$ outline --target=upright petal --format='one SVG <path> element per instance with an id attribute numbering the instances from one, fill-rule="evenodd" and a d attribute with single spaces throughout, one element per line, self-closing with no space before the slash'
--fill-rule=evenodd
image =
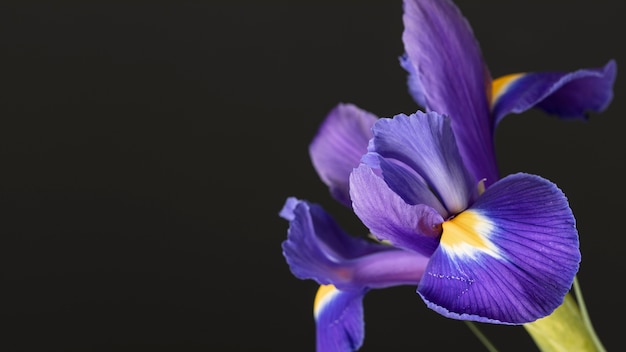
<path id="1" fill-rule="evenodd" d="M 448 212 L 440 215 L 446 217 L 459 212 L 466 208 L 476 195 L 476 182 L 466 169 L 460 156 L 450 124 L 450 119 L 434 112 L 424 113 L 419 111 L 409 116 L 401 114 L 396 116 L 392 119 L 385 118 L 378 121 L 373 128 L 374 136 L 368 148 L 369 153 L 375 153 L 389 162 L 380 164 L 385 180 L 391 189 L 406 199 L 405 193 L 406 183 L 398 184 L 390 181 L 385 174 L 394 172 L 394 169 L 409 168 L 416 175 L 410 185 L 419 188 L 419 192 L 426 188 L 436 196 Z M 437 209 L 436 204 L 425 203 L 431 207 Z"/>
<path id="2" fill-rule="evenodd" d="M 428 183 L 414 170 L 396 160 L 389 160 L 376 153 L 372 153 L 366 154 L 362 160 L 363 164 L 368 165 L 377 176 L 384 177 L 384 182 L 388 185 L 384 188 L 388 188 L 390 184 L 395 193 L 406 203 L 410 205 L 424 204 L 430 207 L 443 216 L 447 217 L 449 212 L 442 203 L 437 194 L 435 194 Z M 368 190 L 364 189 L 365 193 Z"/>
<path id="3" fill-rule="evenodd" d="M 351 104 L 339 104 L 329 112 L 309 147 L 309 152 L 313 165 L 323 182 L 328 186 L 333 197 L 345 205 L 350 206 L 349 193 L 349 176 L 352 169 L 358 165 L 361 157 L 367 150 L 368 141 L 372 136 L 371 128 L 378 118 L 374 115 Z"/>
<path id="4" fill-rule="evenodd" d="M 323 285 L 331 284 L 342 290 L 359 290 L 363 288 L 379 288 L 402 285 L 416 285 L 422 277 L 428 258 L 420 254 L 381 244 L 348 235 L 336 223 L 320 206 L 293 198 L 289 198 L 280 214 L 290 221 L 287 239 L 282 245 L 284 255 L 294 276 L 303 279 L 312 279 Z"/>
<path id="5" fill-rule="evenodd" d="M 432 256 L 418 291 L 429 307 L 448 317 L 459 319 L 506 324 L 523 324 L 548 315 L 562 303 L 565 295 L 570 289 L 579 266 L 580 256 L 578 236 L 573 215 L 564 194 L 552 183 L 537 176 L 525 174 L 515 174 L 502 179 L 487 189 L 471 208 L 443 224 L 443 232 L 439 249 Z"/>
<path id="6" fill-rule="evenodd" d="M 491 90 L 491 78 L 482 56 L 479 45 L 474 37 L 471 27 L 451 0 L 405 0 L 403 21 L 405 29 L 402 37 L 408 62 L 402 63 L 409 73 L 409 86 L 411 91 L 422 93 L 414 95 L 415 101 L 424 103 L 426 109 L 450 116 L 461 154 L 468 168 L 477 180 L 486 178 L 487 185 L 498 179 L 498 174 L 493 143 L 492 121 L 490 119 L 488 94 Z"/>
<path id="7" fill-rule="evenodd" d="M 374 236 L 380 240 L 386 240 L 395 246 L 407 249 L 430 256 L 438 244 L 443 220 L 442 216 L 430 207 L 423 204 L 411 205 L 406 203 L 386 185 L 382 179 L 373 173 L 371 169 L 365 165 L 361 165 L 351 174 L 351 195 L 353 202 L 353 209 L 362 222 L 367 226 Z"/>
<path id="8" fill-rule="evenodd" d="M 345 291 L 337 290 L 333 285 L 322 285 L 318 290 L 315 300 L 314 309 L 314 313 L 316 325 L 316 351 L 321 352 L 350 352 L 358 350 L 362 345 L 364 337 L 363 298 L 368 289 Z"/>
<path id="9" fill-rule="evenodd" d="M 416 103 L 424 109 L 427 105 L 424 90 L 421 83 L 420 76 L 416 71 L 416 67 L 414 67 L 413 63 L 409 60 L 408 56 L 405 52 L 400 58 L 400 63 L 402 67 L 406 70 L 408 74 L 407 79 L 407 84 L 410 94 L 413 98 Z"/>
<path id="10" fill-rule="evenodd" d="M 539 108 L 550 114 L 557 115 L 564 118 L 584 118 L 588 112 L 600 112 L 606 109 L 613 97 L 613 86 L 615 81 L 617 68 L 615 61 L 611 60 L 603 67 L 599 68 L 581 69 L 570 73 L 560 72 L 548 72 L 513 74 L 502 77 L 494 81 L 493 99 L 492 106 L 496 125 L 505 116 L 510 113 L 521 113 L 532 108 Z"/>

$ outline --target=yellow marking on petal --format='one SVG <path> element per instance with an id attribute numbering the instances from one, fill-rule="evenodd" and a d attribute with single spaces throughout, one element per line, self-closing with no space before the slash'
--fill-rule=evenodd
<path id="1" fill-rule="evenodd" d="M 324 306 L 339 292 L 334 285 L 330 284 L 328 285 L 320 285 L 316 294 L 314 301 L 314 316 L 316 317 Z"/>
<path id="2" fill-rule="evenodd" d="M 506 90 L 512 82 L 525 74 L 526 73 L 518 73 L 514 74 L 509 74 L 498 78 L 492 81 L 492 89 L 491 100 L 490 104 L 492 108 L 495 103 L 498 99 Z"/>
<path id="3" fill-rule="evenodd" d="M 466 210 L 450 220 L 446 221 L 441 225 L 443 229 L 440 244 L 446 249 L 460 256 L 468 256 L 473 257 L 478 251 L 485 252 L 494 257 L 499 257 L 497 250 L 494 244 L 490 242 L 489 236 L 494 227 L 491 221 L 478 213 L 470 210 Z"/>

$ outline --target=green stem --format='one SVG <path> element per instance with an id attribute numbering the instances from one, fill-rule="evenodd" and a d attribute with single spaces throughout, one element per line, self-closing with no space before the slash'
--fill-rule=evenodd
<path id="1" fill-rule="evenodd" d="M 583 321 L 587 328 L 592 339 L 594 344 L 599 352 L 606 352 L 606 350 L 602 344 L 596 333 L 594 329 L 583 299 L 582 291 L 578 283 L 577 277 L 575 275 L 573 285 L 576 296 L 576 298 Z"/>
<path id="2" fill-rule="evenodd" d="M 492 344 L 489 340 L 478 328 L 473 322 L 469 321 L 464 321 L 466 324 L 470 329 L 483 344 L 484 344 L 488 351 L 493 352 L 498 352 L 497 348 Z"/>

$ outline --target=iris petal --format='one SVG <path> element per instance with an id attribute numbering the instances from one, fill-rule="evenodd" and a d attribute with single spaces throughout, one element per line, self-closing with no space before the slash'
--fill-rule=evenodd
<path id="1" fill-rule="evenodd" d="M 287 240 L 282 245 L 284 255 L 293 274 L 300 279 L 312 279 L 321 284 L 339 284 L 350 279 L 350 274 L 345 262 L 350 259 L 385 249 L 382 245 L 377 245 L 351 236 L 343 231 L 330 216 L 320 206 L 289 197 L 280 215 L 290 221 Z"/>
<path id="2" fill-rule="evenodd" d="M 328 186 L 333 197 L 345 205 L 350 206 L 348 190 L 349 184 L 349 175 L 353 168 L 358 166 L 361 157 L 367 150 L 368 141 L 372 136 L 371 128 L 377 119 L 375 115 L 363 110 L 352 104 L 339 104 L 329 112 L 309 147 L 309 152 L 313 165 L 323 182 Z"/>
<path id="3" fill-rule="evenodd" d="M 606 109 L 613 97 L 613 86 L 615 81 L 617 68 L 615 61 L 611 60 L 602 68 L 581 69 L 570 73 L 558 72 L 544 72 L 520 74 L 497 79 L 494 83 L 494 87 L 502 87 L 494 92 L 493 111 L 496 125 L 506 115 L 510 113 L 520 113 L 532 108 L 539 108 L 550 114 L 558 115 L 564 118 L 584 118 L 589 111 L 600 112 Z M 504 84 L 498 84 L 503 81 L 509 81 Z"/>
<path id="4" fill-rule="evenodd" d="M 320 352 L 332 351 L 341 352 L 349 352 L 358 350 L 362 345 L 364 338 L 363 298 L 367 290 L 340 291 L 331 285 L 324 285 L 319 288 L 316 296 L 314 308 L 316 327 L 316 350 Z"/>
<path id="5" fill-rule="evenodd" d="M 450 119 L 433 112 L 425 113 L 419 111 L 412 115 L 408 116 L 402 114 L 396 116 L 392 119 L 380 119 L 373 127 L 374 136 L 368 148 L 370 153 L 374 153 L 389 161 L 387 164 L 380 163 L 385 179 L 390 187 L 401 196 L 406 199 L 406 183 L 393 183 L 384 174 L 406 166 L 423 179 L 416 179 L 410 185 L 419 187 L 422 182 L 436 195 L 448 212 L 444 217 L 462 211 L 475 198 L 476 182 L 466 169 L 460 156 L 450 124 Z M 437 204 L 425 203 L 433 208 L 437 208 Z"/>
<path id="6" fill-rule="evenodd" d="M 421 83 L 419 74 L 415 71 L 416 69 L 412 63 L 409 59 L 406 53 L 400 57 L 400 65 L 408 72 L 407 83 L 408 88 L 410 94 L 416 103 L 423 108 L 427 106 L 425 94 Z"/>
<path id="7" fill-rule="evenodd" d="M 375 173 L 383 178 L 387 185 L 391 186 L 395 193 L 401 197 L 407 203 L 413 205 L 420 204 L 424 204 L 431 207 L 440 214 L 448 214 L 448 210 L 444 206 L 438 197 L 432 190 L 423 177 L 405 165 L 395 160 L 388 160 L 375 153 L 370 153 L 363 157 L 363 163 L 372 168 Z"/>
<path id="8" fill-rule="evenodd" d="M 477 180 L 486 178 L 488 185 L 496 181 L 499 176 L 495 160 L 488 97 L 488 92 L 491 88 L 491 78 L 483 59 L 479 45 L 474 36 L 470 25 L 451 0 L 405 0 L 403 20 L 405 29 L 402 38 L 406 54 L 406 62 L 402 63 L 409 73 L 409 88 L 418 104 L 425 104 L 425 108 L 451 117 L 460 152 L 468 168 Z"/>
<path id="9" fill-rule="evenodd" d="M 445 223 L 440 247 L 432 256 L 426 272 L 417 290 L 429 307 L 446 316 L 452 318 L 504 324 L 521 324 L 533 321 L 549 314 L 562 303 L 564 296 L 570 289 L 579 266 L 580 258 L 578 236 L 573 215 L 564 195 L 554 184 L 538 176 L 519 173 L 506 177 L 488 188 L 470 209 L 458 216 L 466 216 L 453 226 L 450 234 Z"/>
<path id="10" fill-rule="evenodd" d="M 361 165 L 351 174 L 351 196 L 353 200 L 353 208 L 356 214 L 377 238 L 381 240 L 387 240 L 395 246 L 412 250 L 429 256 L 438 244 L 438 238 L 443 218 L 433 209 L 423 204 L 409 205 L 390 189 L 381 178 L 374 174 L 372 170 L 365 165 Z"/>
<path id="11" fill-rule="evenodd" d="M 409 284 L 416 285 L 422 276 L 429 258 L 422 255 L 348 235 L 337 224 L 320 206 L 293 198 L 289 198 L 281 212 L 282 216 L 290 221 L 287 240 L 282 243 L 283 253 L 292 272 L 299 279 L 312 279 L 321 284 L 332 284 L 342 290 L 350 290 L 367 288 L 379 288 Z"/>

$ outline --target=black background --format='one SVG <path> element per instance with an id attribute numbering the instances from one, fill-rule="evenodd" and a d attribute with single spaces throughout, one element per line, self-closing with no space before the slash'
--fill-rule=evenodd
<path id="1" fill-rule="evenodd" d="M 414 112 L 418 108 L 408 94 L 398 57 L 402 52 L 401 0 L 376 2 L 340 1 L 263 2 L 77 3 L 17 2 L 0 6 L 0 231 L 2 348 L 11 351 L 314 351 L 312 303 L 317 284 L 292 277 L 279 248 L 286 235 L 287 223 L 277 215 L 288 195 L 321 203 L 351 233 L 364 230 L 351 213 L 334 202 L 312 168 L 306 149 L 324 115 L 339 102 L 351 102 L 380 116 Z M 539 174 L 557 183 L 568 196 L 578 221 L 583 259 L 578 275 L 593 322 L 609 352 L 623 346 L 622 326 L 617 322 L 626 312 L 621 291 L 624 269 L 623 202 L 626 152 L 624 86 L 619 69 L 626 63 L 626 50 L 620 35 L 626 30 L 623 1 L 456 1 L 473 27 L 493 76 L 520 71 L 567 70 L 603 66 L 611 57 L 619 63 L 614 102 L 603 114 L 592 114 L 590 120 L 563 122 L 537 111 L 507 117 L 495 134 L 501 174 L 522 171 Z M 446 319 L 425 308 L 413 286 L 373 291 L 365 299 L 366 337 L 362 351 L 484 350 L 463 322 Z M 533 351 L 534 346 L 522 327 L 480 325 L 501 351 Z"/>

